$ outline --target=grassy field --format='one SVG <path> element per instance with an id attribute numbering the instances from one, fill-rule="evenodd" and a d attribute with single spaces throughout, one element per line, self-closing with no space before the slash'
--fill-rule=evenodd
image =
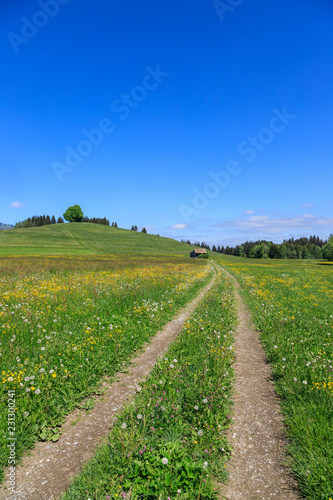
<path id="1" fill-rule="evenodd" d="M 234 297 L 231 281 L 219 271 L 215 284 L 169 349 L 165 357 L 160 360 L 138 393 L 134 403 L 127 406 L 110 433 L 107 444 L 100 448 L 95 457 L 85 468 L 64 496 L 62 500 L 110 499 L 125 498 L 134 500 L 139 498 L 167 500 L 167 498 L 212 500 L 218 497 L 218 484 L 226 479 L 225 464 L 230 454 L 230 447 L 226 441 L 225 430 L 229 426 L 230 396 L 233 373 L 232 366 L 234 355 L 232 344 L 236 317 L 234 305 Z"/>
<path id="2" fill-rule="evenodd" d="M 31 228 L 4 230 L 0 230 L 0 255 L 92 255 L 107 254 L 126 255 L 159 254 L 188 255 L 193 247 L 169 238 L 164 238 L 154 235 L 90 223 L 71 223 L 69 224 L 60 224 Z"/>
<path id="3" fill-rule="evenodd" d="M 236 277 L 243 289 L 243 295 L 251 309 L 255 323 L 261 333 L 261 340 L 272 368 L 276 389 L 280 397 L 289 436 L 288 453 L 301 490 L 306 499 L 327 500 L 333 497 L 333 316 L 333 265 L 323 262 L 304 260 L 305 261 L 257 260 L 221 257 L 218 261 Z"/>
<path id="4" fill-rule="evenodd" d="M 0 392 L 0 437 L 0 462 L 2 467 L 6 464 L 8 456 L 6 434 L 17 438 L 16 453 L 17 458 L 37 440 L 57 440 L 64 416 L 87 396 L 95 391 L 102 376 L 111 376 L 129 360 L 130 356 L 164 325 L 206 282 L 211 271 L 206 261 L 171 257 L 108 257 L 5 257 L 0 258 L 0 315 L 1 341 L 0 350 L 2 373 Z M 16 426 L 12 422 L 8 428 L 7 406 L 9 393 L 15 400 Z"/>

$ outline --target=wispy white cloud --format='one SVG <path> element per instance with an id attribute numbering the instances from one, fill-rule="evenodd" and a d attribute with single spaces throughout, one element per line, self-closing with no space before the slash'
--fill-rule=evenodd
<path id="1" fill-rule="evenodd" d="M 26 205 L 22 202 L 18 201 L 14 201 L 9 204 L 10 209 L 11 208 L 20 208 L 25 206 Z"/>
<path id="2" fill-rule="evenodd" d="M 310 203 L 308 204 L 303 204 L 302 207 L 304 209 L 312 208 L 316 205 Z"/>
<path id="3" fill-rule="evenodd" d="M 293 216 L 287 217 L 283 216 L 253 215 L 245 219 L 238 219 L 227 221 L 222 221 L 214 225 L 217 227 L 237 230 L 243 233 L 251 233 L 256 234 L 260 231 L 260 234 L 273 235 L 282 234 L 290 231 L 313 232 L 331 231 L 333 224 L 333 217 L 318 216 L 311 214 L 304 214 L 300 216 Z"/>
<path id="4" fill-rule="evenodd" d="M 190 227 L 188 224 L 182 223 L 178 223 L 180 224 L 176 224 L 169 227 L 169 229 L 184 229 Z"/>
<path id="5" fill-rule="evenodd" d="M 255 214 L 255 211 L 254 210 L 248 210 L 243 213 L 247 215 L 251 215 Z"/>

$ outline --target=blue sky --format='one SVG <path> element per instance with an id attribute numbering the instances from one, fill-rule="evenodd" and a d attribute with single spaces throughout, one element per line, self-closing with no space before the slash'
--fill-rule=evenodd
<path id="1" fill-rule="evenodd" d="M 328 0 L 221 0 L 217 2 L 198 0 L 139 1 L 17 0 L 0 6 L 1 106 L 0 139 L 1 186 L 0 222 L 13 223 L 35 214 L 61 215 L 70 205 L 79 204 L 87 216 L 106 217 L 125 229 L 134 224 L 165 236 L 223 244 L 234 244 L 263 237 L 279 243 L 284 237 L 316 234 L 325 238 L 333 231 L 332 159 L 333 155 L 333 64 L 333 4 Z"/>

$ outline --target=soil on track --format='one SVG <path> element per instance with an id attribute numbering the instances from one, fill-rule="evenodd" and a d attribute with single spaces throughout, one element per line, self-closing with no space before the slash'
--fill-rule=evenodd
<path id="1" fill-rule="evenodd" d="M 128 401 L 133 399 L 141 381 L 145 379 L 153 368 L 159 357 L 163 355 L 182 329 L 186 320 L 188 319 L 215 281 L 215 276 L 206 287 L 171 321 L 160 331 L 154 336 L 149 344 L 145 345 L 141 354 L 132 359 L 127 373 L 117 373 L 115 382 L 105 381 L 103 385 L 105 392 L 88 414 L 81 410 L 76 410 L 69 415 L 63 427 L 63 433 L 58 442 L 38 442 L 30 455 L 23 459 L 21 465 L 16 468 L 16 492 L 15 496 L 2 486 L 0 490 L 0 500 L 56 500 L 63 494 L 73 478 L 79 474 L 83 465 L 94 456 L 96 449 L 107 436 L 108 432 L 116 418 Z"/>
<path id="2" fill-rule="evenodd" d="M 252 322 L 250 313 L 240 297 L 239 290 L 240 286 L 236 279 L 228 273 L 234 280 L 238 312 L 238 326 L 235 335 L 235 345 L 236 360 L 234 366 L 236 377 L 234 388 L 233 422 L 228 433 L 228 438 L 234 448 L 228 465 L 229 477 L 227 485 L 221 487 L 221 499 L 232 500 L 264 500 L 268 499 L 285 500 L 296 500 L 300 498 L 296 491 L 296 486 L 286 465 L 285 447 L 287 439 L 284 431 L 280 405 L 274 389 L 270 367 L 267 362 L 258 334 Z"/>

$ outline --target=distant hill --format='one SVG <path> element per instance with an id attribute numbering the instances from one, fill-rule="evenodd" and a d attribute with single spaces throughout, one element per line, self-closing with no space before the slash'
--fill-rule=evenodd
<path id="1" fill-rule="evenodd" d="M 103 254 L 124 255 L 150 255 L 163 254 L 183 256 L 189 255 L 193 247 L 170 238 L 166 238 L 155 235 L 102 225 L 82 222 L 83 223 L 74 223 L 56 224 L 31 228 L 16 228 L 0 232 L 0 255 L 99 255 Z"/>
<path id="2" fill-rule="evenodd" d="M 9 224 L 5 224 L 0 222 L 0 230 L 5 229 L 10 229 L 14 228 L 14 226 Z"/>

